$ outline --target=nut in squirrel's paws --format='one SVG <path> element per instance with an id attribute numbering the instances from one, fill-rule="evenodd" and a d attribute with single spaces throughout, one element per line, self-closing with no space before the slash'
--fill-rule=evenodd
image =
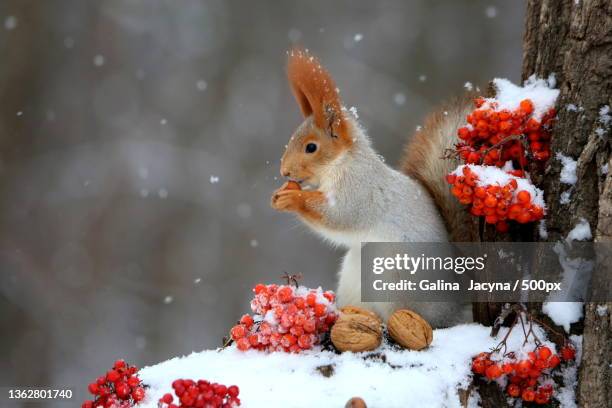
<path id="1" fill-rule="evenodd" d="M 403 347 L 413 350 L 420 350 L 428 346 L 433 341 L 433 331 L 428 322 L 419 315 L 413 311 L 404 309 L 395 311 L 389 318 L 387 323 L 387 327 L 390 337 Z"/>
<path id="2" fill-rule="evenodd" d="M 381 320 L 373 313 L 363 309 L 354 306 L 351 306 L 341 309 L 341 314 L 331 330 L 331 341 L 338 350 L 343 351 L 361 352 L 374 350 L 381 344 L 382 336 Z"/>
<path id="3" fill-rule="evenodd" d="M 281 211 L 297 211 L 303 206 L 303 196 L 300 185 L 294 181 L 288 181 L 272 194 L 271 204 L 272 208 Z"/>

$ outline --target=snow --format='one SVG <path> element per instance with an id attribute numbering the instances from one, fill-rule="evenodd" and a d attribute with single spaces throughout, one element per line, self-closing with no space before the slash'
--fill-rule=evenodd
<path id="1" fill-rule="evenodd" d="M 545 239 L 544 240 L 548 238 L 548 234 L 546 226 L 546 223 L 544 219 L 543 219 L 539 221 L 538 229 L 539 235 L 541 239 Z"/>
<path id="2" fill-rule="evenodd" d="M 570 157 L 566 156 L 559 152 L 556 155 L 557 160 L 561 161 L 562 167 L 560 175 L 560 179 L 561 183 L 572 185 L 576 184 L 577 178 L 576 172 L 577 162 Z"/>
<path id="3" fill-rule="evenodd" d="M 488 6 L 485 10 L 485 15 L 489 18 L 494 18 L 497 16 L 498 12 L 496 7 L 494 6 Z"/>
<path id="4" fill-rule="evenodd" d="M 207 89 L 208 85 L 207 81 L 201 79 L 196 82 L 196 86 L 197 90 L 201 91 L 205 91 Z"/>
<path id="5" fill-rule="evenodd" d="M 612 117 L 610 114 L 610 109 L 609 105 L 604 105 L 599 111 L 599 121 L 605 126 L 609 126 L 612 121 Z"/>
<path id="6" fill-rule="evenodd" d="M 219 182 L 219 177 L 214 175 L 211 175 L 209 179 L 209 181 L 211 184 L 215 184 Z"/>
<path id="7" fill-rule="evenodd" d="M 469 82 L 465 82 L 464 87 L 467 91 L 472 91 L 473 89 L 473 85 L 472 83 L 468 81 Z"/>
<path id="8" fill-rule="evenodd" d="M 502 328 L 497 338 L 489 337 L 490 328 L 475 324 L 435 330 L 431 347 L 422 351 L 397 350 L 385 345 L 371 353 L 346 353 L 338 354 L 327 351 L 313 350 L 299 354 L 267 353 L 256 351 L 240 352 L 233 346 L 220 350 L 207 350 L 184 357 L 178 357 L 156 365 L 143 368 L 140 372 L 141 379 L 150 386 L 142 408 L 156 408 L 158 399 L 165 393 L 171 392 L 171 382 L 178 378 L 205 379 L 227 385 L 239 385 L 242 406 L 249 407 L 286 406 L 297 407 L 342 407 L 351 397 L 358 396 L 363 398 L 369 407 L 403 407 L 414 404 L 425 407 L 461 407 L 457 391 L 460 387 L 466 389 L 471 380 L 470 362 L 472 357 L 497 345 L 508 329 Z M 508 339 L 509 350 L 518 350 L 524 339 L 522 331 L 516 327 Z M 333 365 L 333 374 L 326 378 L 316 367 Z M 545 340 L 543 330 L 536 326 L 536 335 Z M 545 343 L 554 350 L 554 345 L 549 342 Z M 379 357 L 383 354 L 386 358 L 386 363 Z"/>
<path id="9" fill-rule="evenodd" d="M 18 20 L 17 17 L 13 16 L 7 16 L 4 21 L 4 28 L 8 31 L 12 30 L 16 28 L 18 24 Z"/>
<path id="10" fill-rule="evenodd" d="M 530 99 L 534 105 L 533 117 L 538 120 L 549 110 L 554 107 L 557 98 L 559 94 L 559 89 L 551 89 L 555 82 L 553 77 L 548 80 L 538 79 L 533 75 L 525 82 L 523 87 L 515 85 L 507 79 L 497 78 L 493 79 L 493 85 L 496 90 L 496 98 L 485 98 L 486 105 L 496 101 L 499 110 L 507 109 L 512 110 L 519 108 L 520 102 L 525 99 Z"/>
<path id="11" fill-rule="evenodd" d="M 607 305 L 598 305 L 596 309 L 597 314 L 602 317 L 607 315 L 608 311 L 608 309 Z"/>
<path id="12" fill-rule="evenodd" d="M 355 42 L 360 42 L 363 38 L 364 37 L 363 34 L 359 33 L 355 34 L 353 39 L 354 39 Z"/>
<path id="13" fill-rule="evenodd" d="M 592 235 L 591 231 L 590 226 L 587 220 L 581 217 L 579 221 L 575 226 L 568 234 L 566 238 L 566 242 L 577 241 L 581 241 L 588 240 L 592 239 Z"/>
<path id="14" fill-rule="evenodd" d="M 105 57 L 102 55 L 98 54 L 93 58 L 93 62 L 94 66 L 99 67 L 103 66 L 105 62 Z"/>
<path id="15" fill-rule="evenodd" d="M 583 316 L 583 302 L 545 302 L 542 307 L 543 312 L 548 315 L 555 324 L 562 327 L 569 333 L 571 324 L 579 321 Z"/>
<path id="16" fill-rule="evenodd" d="M 393 99 L 395 103 L 395 104 L 400 105 L 400 106 L 405 104 L 406 100 L 406 98 L 405 94 L 404 94 L 400 92 L 394 94 Z"/>
<path id="17" fill-rule="evenodd" d="M 561 203 L 559 204 L 565 205 L 570 203 L 571 193 L 570 191 L 566 191 L 562 193 L 561 193 L 559 202 Z"/>
<path id="18" fill-rule="evenodd" d="M 509 183 L 513 178 L 517 183 L 517 188 L 514 193 L 515 196 L 520 191 L 524 190 L 530 193 L 533 203 L 543 208 L 546 208 L 545 204 L 543 191 L 534 186 L 529 180 L 509 174 L 503 169 L 493 166 L 482 166 L 469 164 L 458 166 L 457 169 L 451 173 L 459 176 L 463 175 L 463 168 L 466 166 L 478 176 L 477 186 L 498 185 L 503 186 Z"/>

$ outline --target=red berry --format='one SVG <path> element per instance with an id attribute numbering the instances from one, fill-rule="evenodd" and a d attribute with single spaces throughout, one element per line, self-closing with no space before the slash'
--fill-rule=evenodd
<path id="1" fill-rule="evenodd" d="M 162 396 L 159 401 L 164 403 L 169 404 L 173 402 L 173 396 L 169 393 L 167 393 Z"/>
<path id="2" fill-rule="evenodd" d="M 267 289 L 268 288 L 264 285 L 260 283 L 260 284 L 255 285 L 254 289 L 253 290 L 255 294 L 266 293 Z"/>
<path id="3" fill-rule="evenodd" d="M 133 376 L 129 378 L 128 378 L 127 382 L 129 386 L 133 388 L 134 387 L 138 386 L 140 383 L 140 379 L 137 377 Z"/>
<path id="4" fill-rule="evenodd" d="M 548 363 L 548 364 L 550 368 L 554 368 L 560 364 L 560 359 L 558 355 L 557 354 L 553 354 L 555 355 L 552 355 Z"/>
<path id="5" fill-rule="evenodd" d="M 290 287 L 286 286 L 283 286 L 278 290 L 277 295 L 280 301 L 284 303 L 290 302 L 293 296 L 293 291 Z"/>
<path id="6" fill-rule="evenodd" d="M 316 295 L 313 293 L 309 293 L 306 297 L 306 302 L 308 306 L 313 307 L 315 306 L 316 302 Z"/>
<path id="7" fill-rule="evenodd" d="M 575 349 L 571 346 L 566 345 L 561 348 L 561 357 L 565 360 L 567 361 L 572 360 L 575 358 L 576 353 Z"/>
<path id="8" fill-rule="evenodd" d="M 106 379 L 111 382 L 115 382 L 115 381 L 119 380 L 120 376 L 119 372 L 115 370 L 109 370 L 106 375 Z"/>
<path id="9" fill-rule="evenodd" d="M 90 393 L 96 395 L 98 392 L 98 384 L 96 383 L 92 383 L 88 385 L 88 389 Z"/>
<path id="10" fill-rule="evenodd" d="M 138 402 L 143 400 L 145 396 L 145 392 L 144 388 L 140 387 L 136 387 L 132 393 L 132 397 L 134 400 L 134 401 Z"/>
<path id="11" fill-rule="evenodd" d="M 509 386 L 508 384 L 507 391 L 508 395 L 512 397 L 517 397 L 519 396 L 521 391 L 519 386 L 515 384 L 510 384 Z"/>
<path id="12" fill-rule="evenodd" d="M 234 326 L 233 326 L 230 332 L 230 334 L 233 340 L 238 340 L 246 336 L 247 330 L 246 332 L 245 326 L 241 325 L 236 325 Z"/>
<path id="13" fill-rule="evenodd" d="M 250 328 L 254 323 L 253 317 L 247 314 L 246 314 L 241 317 L 240 322 L 243 325 L 247 328 Z"/>
<path id="14" fill-rule="evenodd" d="M 243 337 L 237 341 L 237 348 L 242 351 L 246 351 L 246 350 L 250 349 L 250 343 L 248 339 Z"/>
<path id="15" fill-rule="evenodd" d="M 528 388 L 524 389 L 521 395 L 522 399 L 525 401 L 530 402 L 534 400 L 535 398 L 535 393 L 532 388 Z"/>
<path id="16" fill-rule="evenodd" d="M 124 400 L 128 398 L 131 390 L 127 383 L 123 382 L 118 382 L 115 387 L 115 391 L 118 397 Z"/>
<path id="17" fill-rule="evenodd" d="M 232 398 L 236 398 L 239 394 L 239 387 L 235 385 L 231 385 L 233 386 L 228 387 L 227 391 L 228 395 Z"/>
<path id="18" fill-rule="evenodd" d="M 500 377 L 502 374 L 502 370 L 499 365 L 491 365 L 485 370 L 485 374 L 487 378 L 491 379 L 495 379 Z"/>
<path id="19" fill-rule="evenodd" d="M 520 109 L 526 113 L 527 114 L 529 114 L 533 112 L 534 108 L 532 101 L 528 99 L 525 99 L 520 102 Z"/>
<path id="20" fill-rule="evenodd" d="M 530 202 L 531 200 L 531 195 L 528 191 L 522 190 L 517 193 L 517 201 L 522 204 L 526 204 Z"/>
<path id="21" fill-rule="evenodd" d="M 114 369 L 118 370 L 126 367 L 126 364 L 124 360 L 123 359 L 119 359 L 117 360 L 116 360 L 113 366 Z"/>

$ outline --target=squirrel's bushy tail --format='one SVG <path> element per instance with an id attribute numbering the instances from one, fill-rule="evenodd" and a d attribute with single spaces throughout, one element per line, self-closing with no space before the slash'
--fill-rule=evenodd
<path id="1" fill-rule="evenodd" d="M 457 242 L 474 241 L 478 240 L 477 233 L 473 219 L 466 210 L 450 192 L 450 187 L 444 177 L 460 164 L 456 159 L 444 159 L 446 149 L 452 149 L 457 141 L 457 129 L 465 124 L 466 116 L 473 109 L 470 94 L 464 97 L 456 100 L 427 117 L 423 127 L 406 143 L 400 169 L 406 174 L 422 183 L 430 193 L 438 207 L 447 227 L 450 241 Z"/>

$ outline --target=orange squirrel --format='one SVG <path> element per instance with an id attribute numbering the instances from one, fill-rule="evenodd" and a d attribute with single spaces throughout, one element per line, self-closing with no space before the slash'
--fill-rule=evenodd
<path id="1" fill-rule="evenodd" d="M 442 158 L 446 149 L 453 146 L 457 130 L 470 110 L 470 99 L 466 97 L 431 115 L 426 121 L 422 131 L 418 132 L 406 146 L 400 172 L 388 166 L 374 150 L 365 131 L 343 105 L 332 77 L 308 51 L 291 50 L 288 59 L 288 77 L 291 88 L 305 119 L 291 137 L 281 161 L 281 175 L 291 180 L 273 193 L 271 204 L 274 209 L 296 213 L 309 227 L 334 244 L 348 248 L 339 273 L 337 295 L 339 305 L 358 305 L 374 311 L 386 318 L 395 310 L 402 307 L 417 311 L 434 326 L 440 327 L 470 320 L 471 308 L 466 304 L 431 302 L 392 302 L 360 303 L 361 267 L 360 253 L 362 242 L 437 242 L 469 240 L 468 218 L 465 212 L 451 194 L 443 177 L 458 165 Z M 294 187 L 296 182 L 305 188 Z"/>

